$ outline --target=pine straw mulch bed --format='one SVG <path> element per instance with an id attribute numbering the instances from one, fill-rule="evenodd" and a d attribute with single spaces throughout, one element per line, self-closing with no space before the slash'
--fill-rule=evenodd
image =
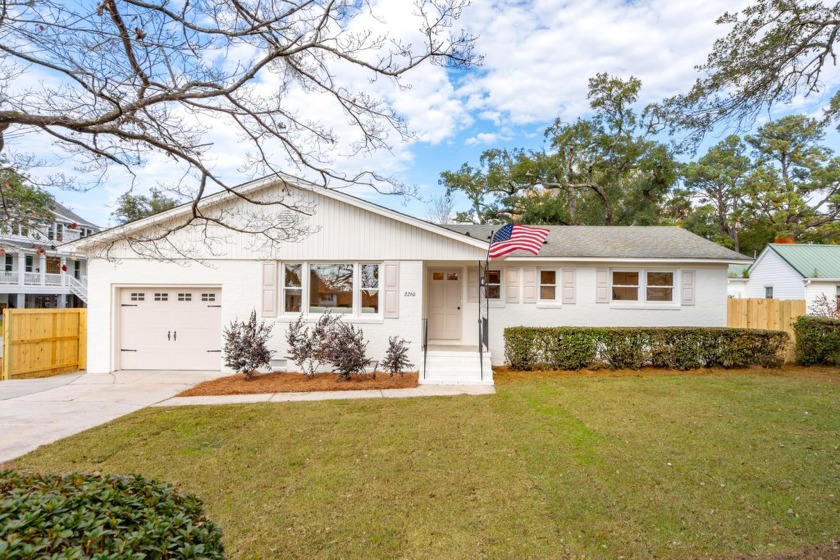
<path id="1" fill-rule="evenodd" d="M 279 373 L 257 374 L 251 380 L 246 380 L 243 373 L 203 382 L 177 395 L 181 397 L 196 396 L 231 395 L 295 392 L 330 391 L 369 390 L 413 388 L 418 386 L 418 372 L 410 372 L 391 378 L 388 373 L 378 372 L 374 377 L 370 374 L 355 374 L 347 381 L 338 381 L 336 373 L 317 374 L 314 378 L 308 379 L 301 373 Z"/>

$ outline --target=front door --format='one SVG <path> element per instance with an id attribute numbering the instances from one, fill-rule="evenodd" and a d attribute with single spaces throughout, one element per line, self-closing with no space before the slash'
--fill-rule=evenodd
<path id="1" fill-rule="evenodd" d="M 460 340 L 462 333 L 462 292 L 461 281 L 462 271 L 455 269 L 430 269 L 429 334 L 430 339 L 453 340 Z"/>

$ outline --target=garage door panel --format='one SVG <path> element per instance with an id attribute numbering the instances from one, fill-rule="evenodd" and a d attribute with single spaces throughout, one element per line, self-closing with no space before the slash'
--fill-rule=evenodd
<path id="1" fill-rule="evenodd" d="M 120 369 L 179 370 L 221 370 L 221 294 L 219 289 L 177 287 L 173 288 L 153 287 L 149 288 L 128 288 L 120 291 Z"/>

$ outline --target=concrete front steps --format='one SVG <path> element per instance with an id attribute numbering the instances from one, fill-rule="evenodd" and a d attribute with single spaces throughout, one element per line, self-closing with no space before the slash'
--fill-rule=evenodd
<path id="1" fill-rule="evenodd" d="M 433 385 L 494 385 L 491 365 L 491 356 L 489 352 L 483 352 L 480 362 L 477 346 L 430 346 L 426 353 L 425 364 L 421 364 L 419 383 Z"/>

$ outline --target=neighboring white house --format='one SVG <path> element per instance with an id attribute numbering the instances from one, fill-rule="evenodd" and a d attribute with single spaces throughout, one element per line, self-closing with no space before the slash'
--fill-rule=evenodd
<path id="1" fill-rule="evenodd" d="M 806 306 L 811 306 L 818 295 L 823 294 L 831 300 L 840 296 L 840 245 L 786 244 L 772 243 L 765 248 L 748 270 L 749 278 L 746 284 L 745 297 L 755 298 L 802 299 L 806 300 Z"/>
<path id="2" fill-rule="evenodd" d="M 46 308 L 83 307 L 86 302 L 86 262 L 83 255 L 76 255 L 58 248 L 61 244 L 89 236 L 99 231 L 99 228 L 58 203 L 53 203 L 54 221 L 37 228 L 16 228 L 12 232 L 0 227 L 0 308 Z"/>
<path id="3" fill-rule="evenodd" d="M 120 238 L 163 222 L 176 223 L 191 209 L 182 207 L 71 243 L 72 250 L 89 254 L 89 333 L 88 369 L 94 373 L 123 369 L 188 369 L 221 370 L 222 327 L 235 318 L 246 318 L 254 308 L 260 318 L 276 324 L 272 344 L 281 360 L 286 353 L 284 335 L 289 323 L 302 314 L 312 321 L 328 310 L 363 329 L 371 358 L 382 359 L 390 336 L 399 335 L 411 343 L 411 358 L 426 383 L 493 383 L 489 365 L 504 363 L 503 328 L 521 325 L 635 326 L 726 326 L 727 265 L 744 261 L 744 257 L 677 227 L 616 227 L 554 226 L 539 257 L 520 252 L 490 263 L 485 290 L 489 300 L 489 351 L 479 360 L 479 266 L 484 263 L 493 226 L 438 226 L 336 191 L 273 178 L 242 185 L 239 191 L 268 200 L 285 193 L 315 206 L 315 214 L 305 220 L 313 232 L 300 241 L 283 244 L 271 254 L 259 253 L 247 237 L 228 231 L 216 237 L 211 252 L 195 242 L 204 231 L 181 230 L 170 237 L 175 247 L 188 244 L 204 262 L 141 259 Z M 245 203 L 225 192 L 206 199 L 203 212 L 223 212 Z M 112 260 L 101 258 L 105 245 Z"/>

